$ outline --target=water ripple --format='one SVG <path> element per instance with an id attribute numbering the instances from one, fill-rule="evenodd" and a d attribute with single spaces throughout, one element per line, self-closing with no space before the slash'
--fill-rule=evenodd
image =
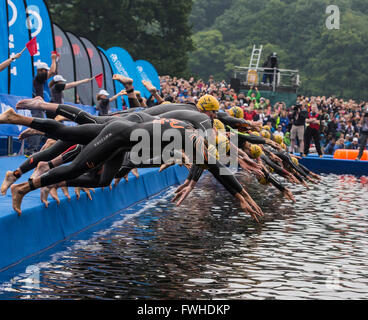
<path id="1" fill-rule="evenodd" d="M 16 299 L 243 299 L 368 299 L 368 276 L 365 269 L 368 264 L 368 224 L 367 195 L 368 187 L 366 180 L 348 176 L 324 175 L 322 185 L 314 186 L 306 192 L 299 186 L 293 189 L 299 203 L 294 205 L 284 201 L 274 189 L 265 189 L 246 178 L 242 178 L 251 194 L 264 210 L 267 216 L 264 224 L 258 226 L 235 204 L 231 196 L 209 176 L 205 177 L 188 202 L 178 209 L 168 201 L 172 195 L 173 188 L 161 199 L 133 217 L 116 222 L 112 228 L 98 232 L 93 239 L 86 241 L 77 241 L 55 261 L 39 263 L 41 282 L 34 284 L 19 276 L 11 285 L 3 286 L 3 293 Z"/>

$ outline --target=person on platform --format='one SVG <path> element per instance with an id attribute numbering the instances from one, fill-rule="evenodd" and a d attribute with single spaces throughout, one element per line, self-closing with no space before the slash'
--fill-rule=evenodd
<path id="1" fill-rule="evenodd" d="M 318 111 L 318 109 L 317 104 L 313 103 L 311 107 L 311 112 L 309 113 L 309 117 L 306 121 L 307 124 L 309 124 L 305 132 L 305 144 L 304 153 L 307 157 L 308 156 L 310 149 L 312 139 L 313 139 L 318 153 L 321 159 L 323 157 L 323 153 L 322 151 L 320 142 L 321 138 L 320 130 L 322 117 L 321 116 Z"/>
<path id="2" fill-rule="evenodd" d="M 368 138 L 368 112 L 367 112 L 363 115 L 365 116 L 361 118 L 360 125 L 361 129 L 360 144 L 360 149 L 359 154 L 356 160 L 359 161 L 362 159 L 364 151 L 367 146 Z"/>

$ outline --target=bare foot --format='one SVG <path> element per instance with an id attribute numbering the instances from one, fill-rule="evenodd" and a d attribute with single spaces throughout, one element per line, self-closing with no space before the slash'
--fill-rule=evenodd
<path id="1" fill-rule="evenodd" d="M 17 103 L 16 108 L 18 110 L 37 110 L 42 109 L 41 106 L 41 105 L 44 101 L 41 97 L 37 97 L 33 99 L 26 99 L 22 100 Z"/>
<path id="2" fill-rule="evenodd" d="M 153 95 L 157 93 L 157 91 L 156 87 L 153 86 L 151 82 L 147 81 L 142 81 L 142 83 L 151 94 Z"/>
<path id="3" fill-rule="evenodd" d="M 51 197 L 56 201 L 58 205 L 60 204 L 60 200 L 58 196 L 57 189 L 58 188 L 51 188 L 50 193 Z"/>
<path id="4" fill-rule="evenodd" d="M 93 200 L 92 197 L 91 192 L 95 193 L 95 190 L 91 188 L 82 188 L 82 190 L 86 193 L 88 197 L 91 201 Z"/>
<path id="5" fill-rule="evenodd" d="M 45 188 L 41 188 L 41 202 L 44 203 L 46 208 L 48 208 L 49 205 L 48 198 L 49 195 L 51 190 L 47 187 L 43 187 Z"/>
<path id="6" fill-rule="evenodd" d="M 21 208 L 22 201 L 24 197 L 27 193 L 26 188 L 27 190 L 28 184 L 27 182 L 22 184 L 16 185 L 11 186 L 12 198 L 13 209 L 17 212 L 20 217 L 22 213 Z"/>
<path id="7" fill-rule="evenodd" d="M 113 80 L 116 80 L 122 83 L 127 90 L 131 89 L 133 85 L 133 79 L 129 78 L 130 77 L 125 77 L 121 75 L 117 74 L 116 73 L 113 77 Z"/>
<path id="8" fill-rule="evenodd" d="M 59 115 L 55 117 L 55 121 L 60 122 L 66 121 L 70 121 L 70 120 L 63 116 Z"/>
<path id="9" fill-rule="evenodd" d="M 80 195 L 81 189 L 82 188 L 76 187 L 74 190 L 77 197 L 77 201 L 78 200 L 80 199 Z"/>
<path id="10" fill-rule="evenodd" d="M 46 162 L 40 162 L 37 166 L 37 167 L 31 177 L 31 179 L 35 179 L 35 178 L 39 177 L 50 170 L 49 164 Z"/>
<path id="11" fill-rule="evenodd" d="M 6 178 L 5 176 L 1 189 L 1 193 L 4 197 L 6 195 L 7 191 L 10 187 L 12 185 L 18 180 L 14 175 L 14 173 L 10 171 L 9 170 L 6 174 Z"/>
<path id="12" fill-rule="evenodd" d="M 117 187 L 120 183 L 122 179 L 123 178 L 117 178 L 119 179 L 115 179 L 115 181 L 114 186 Z"/>
<path id="13" fill-rule="evenodd" d="M 170 163 L 166 164 L 163 164 L 160 168 L 159 173 L 160 173 L 171 167 L 175 165 L 175 163 Z"/>
<path id="14" fill-rule="evenodd" d="M 18 138 L 19 140 L 23 140 L 29 137 L 37 135 L 45 135 L 45 134 L 37 130 L 30 128 L 27 129 L 20 134 Z"/>
<path id="15" fill-rule="evenodd" d="M 9 108 L 9 109 L 0 115 L 0 124 L 9 124 L 11 120 L 14 115 L 17 115 L 15 111 L 11 108 Z"/>
<path id="16" fill-rule="evenodd" d="M 132 169 L 131 173 L 132 173 L 138 180 L 140 176 L 137 168 L 133 168 L 135 169 Z"/>
<path id="17" fill-rule="evenodd" d="M 48 139 L 45 144 L 40 151 L 43 151 L 52 147 L 57 141 L 52 139 Z M 43 133 L 40 134 L 43 135 Z"/>
<path id="18" fill-rule="evenodd" d="M 77 200 L 81 199 L 80 198 L 80 193 L 82 189 L 85 193 L 86 193 L 88 197 L 91 201 L 93 200 L 92 197 L 91 192 L 95 193 L 95 190 L 94 189 L 82 188 L 77 187 L 76 189 L 75 187 L 75 192 L 77 196 Z"/>
<path id="19" fill-rule="evenodd" d="M 61 187 L 62 191 L 66 198 L 67 196 L 69 202 L 71 199 L 69 192 L 69 191 L 68 187 Z"/>

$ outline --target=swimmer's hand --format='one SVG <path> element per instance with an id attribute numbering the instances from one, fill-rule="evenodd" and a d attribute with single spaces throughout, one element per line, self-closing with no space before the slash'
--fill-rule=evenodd
<path id="1" fill-rule="evenodd" d="M 245 212 L 249 213 L 253 218 L 253 219 L 259 223 L 260 223 L 260 219 L 264 217 L 264 213 L 261 209 L 244 189 L 243 189 L 241 193 L 236 194 L 235 197 L 239 200 L 242 207 Z"/>
<path id="2" fill-rule="evenodd" d="M 287 188 L 285 188 L 285 190 L 283 192 L 284 197 L 289 200 L 293 202 L 294 203 L 296 203 L 296 200 L 294 196 L 291 191 Z"/>
<path id="3" fill-rule="evenodd" d="M 239 164 L 242 169 L 248 172 L 251 172 L 255 174 L 256 176 L 261 178 L 261 179 L 265 177 L 261 169 L 254 161 L 252 165 L 251 165 L 243 160 L 242 158 L 239 158 Z"/>
<path id="4" fill-rule="evenodd" d="M 172 202 L 176 202 L 177 200 L 177 206 L 180 206 L 188 197 L 195 188 L 196 184 L 196 182 L 192 181 L 190 183 L 179 191 L 173 199 Z"/>

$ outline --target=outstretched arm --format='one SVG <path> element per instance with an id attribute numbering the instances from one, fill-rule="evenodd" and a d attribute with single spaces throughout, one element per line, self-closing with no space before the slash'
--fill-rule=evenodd
<path id="1" fill-rule="evenodd" d="M 57 55 L 56 54 L 52 54 L 51 56 L 52 62 L 50 69 L 48 73 L 48 79 L 49 79 L 54 76 L 56 75 L 57 63 L 56 64 L 57 59 Z"/>
<path id="2" fill-rule="evenodd" d="M 93 79 L 94 81 L 94 76 L 93 78 L 89 78 L 74 82 L 68 83 L 66 84 L 65 89 L 66 90 L 77 87 L 77 86 L 91 82 Z"/>
<path id="3" fill-rule="evenodd" d="M 19 53 L 15 55 L 15 56 L 8 59 L 0 64 L 0 72 L 4 70 L 10 66 L 13 61 L 15 61 L 15 60 L 20 58 L 22 53 Z"/>
<path id="4" fill-rule="evenodd" d="M 126 94 L 126 90 L 123 90 L 111 98 L 109 100 L 110 103 L 115 101 L 116 100 L 121 96 Z"/>
<path id="5" fill-rule="evenodd" d="M 157 88 L 153 86 L 150 82 L 146 81 L 142 81 L 142 83 L 155 99 L 157 100 L 158 104 L 159 105 L 166 101 L 158 94 Z"/>

